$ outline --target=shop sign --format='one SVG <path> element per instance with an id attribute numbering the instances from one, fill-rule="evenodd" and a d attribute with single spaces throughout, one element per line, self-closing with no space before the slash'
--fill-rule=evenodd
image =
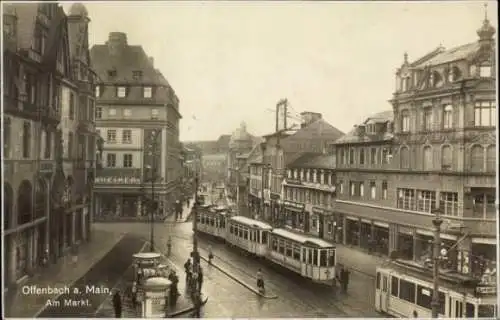
<path id="1" fill-rule="evenodd" d="M 287 178 L 286 181 L 288 184 L 301 185 L 302 185 L 302 182 L 300 180 Z"/>
<path id="2" fill-rule="evenodd" d="M 476 292 L 477 294 L 488 295 L 496 295 L 497 291 L 497 287 L 494 285 L 484 285 L 480 286 L 477 286 L 476 288 Z"/>
<path id="3" fill-rule="evenodd" d="M 293 201 L 284 200 L 283 203 L 286 206 L 291 207 L 296 209 L 300 209 L 303 210 L 305 205 L 301 203 L 291 202 Z"/>
<path id="4" fill-rule="evenodd" d="M 95 183 L 102 184 L 140 184 L 140 179 L 136 177 L 96 177 L 95 182 Z"/>
<path id="5" fill-rule="evenodd" d="M 322 208 L 318 207 L 313 207 L 312 209 L 313 213 L 318 214 L 324 214 L 325 212 L 326 211 Z"/>
<path id="6" fill-rule="evenodd" d="M 280 198 L 280 194 L 271 193 L 271 200 L 279 200 Z"/>

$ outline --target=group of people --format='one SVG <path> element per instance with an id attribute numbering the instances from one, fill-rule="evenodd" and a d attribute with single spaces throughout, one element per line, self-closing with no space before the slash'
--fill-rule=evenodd
<path id="1" fill-rule="evenodd" d="M 184 197 L 186 198 L 182 201 L 180 200 L 176 200 L 175 204 L 174 204 L 175 220 L 182 220 L 183 218 L 183 204 L 185 204 L 188 209 L 191 203 L 191 199 L 188 197 Z"/>
<path id="2" fill-rule="evenodd" d="M 203 284 L 203 270 L 201 266 L 202 265 L 197 264 L 197 265 L 194 264 L 191 258 L 190 258 L 185 262 L 184 267 L 186 275 L 186 286 L 191 289 L 195 292 L 200 292 Z"/>

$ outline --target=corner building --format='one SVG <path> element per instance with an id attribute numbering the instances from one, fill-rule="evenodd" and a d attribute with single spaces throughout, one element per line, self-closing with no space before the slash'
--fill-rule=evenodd
<path id="1" fill-rule="evenodd" d="M 128 44 L 126 34 L 112 31 L 106 44 L 93 46 L 90 53 L 94 63 L 94 68 L 100 79 L 95 92 L 97 101 L 96 112 L 96 123 L 97 129 L 104 142 L 102 154 L 102 166 L 96 178 L 95 209 L 96 219 L 108 218 L 115 219 L 148 216 L 149 211 L 144 204 L 153 196 L 158 203 L 158 214 L 162 215 L 180 195 L 183 174 L 181 153 L 182 147 L 179 141 L 179 122 L 181 118 L 179 111 L 179 100 L 174 91 L 159 70 L 155 69 L 153 58 L 148 57 L 141 46 Z"/>
<path id="2" fill-rule="evenodd" d="M 393 121 L 388 117 L 373 116 L 347 135 L 336 142 L 338 191 L 335 206 L 337 218 L 342 221 L 343 243 L 388 255 L 423 265 L 432 255 L 433 226 L 432 221 L 438 214 L 443 219 L 441 240 L 443 248 L 447 250 L 441 272 L 481 280 L 490 271 L 496 269 L 496 234 L 497 222 L 495 214 L 496 126 L 495 46 L 493 36 L 495 31 L 486 18 L 478 32 L 478 41 L 447 50 L 441 47 L 410 63 L 405 53 L 403 63 L 396 73 L 396 90 L 391 101 L 393 108 Z"/>

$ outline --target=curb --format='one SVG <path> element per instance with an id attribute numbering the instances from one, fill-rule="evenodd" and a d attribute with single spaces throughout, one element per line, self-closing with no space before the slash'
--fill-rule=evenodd
<path id="1" fill-rule="evenodd" d="M 192 307 L 189 307 L 169 314 L 167 314 L 167 318 L 173 318 L 185 313 L 187 313 L 195 310 L 194 304 Z M 207 297 L 201 302 L 201 306 L 203 306 L 207 303 L 208 299 L 208 297 Z"/>
<path id="2" fill-rule="evenodd" d="M 255 289 L 251 286 L 245 282 L 239 279 L 235 276 L 229 272 L 222 268 L 216 265 L 212 262 L 211 266 L 215 268 L 233 280 L 249 290 L 261 297 L 268 299 L 275 299 L 279 297 L 275 295 L 266 295 L 261 293 L 256 289 Z M 208 259 L 207 259 L 200 254 L 200 258 L 206 262 L 208 262 Z"/>

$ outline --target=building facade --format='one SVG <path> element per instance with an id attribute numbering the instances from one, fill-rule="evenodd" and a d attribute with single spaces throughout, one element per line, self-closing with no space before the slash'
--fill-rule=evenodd
<path id="1" fill-rule="evenodd" d="M 72 247 L 90 237 L 90 222 L 82 210 L 89 210 L 92 199 L 88 197 L 92 189 L 91 176 L 95 170 L 92 118 L 76 116 L 80 109 L 78 101 L 70 102 L 68 92 L 72 92 L 74 96 L 85 95 L 86 91 L 79 85 L 79 81 L 85 81 L 89 87 L 93 86 L 94 77 L 88 59 L 84 63 L 88 76 L 84 79 L 75 76 L 74 56 L 70 52 L 70 41 L 77 41 L 69 31 L 70 23 L 62 8 L 54 3 L 4 5 L 3 19 L 4 35 L 4 121 L 3 125 L 4 135 L 3 159 L 4 163 L 4 206 L 5 228 L 3 236 L 5 248 L 6 286 L 18 284 L 37 271 L 39 267 L 65 254 Z M 84 145 L 79 154 L 86 164 L 82 173 L 78 172 L 79 164 L 65 159 L 65 140 L 71 132 L 76 140 L 79 136 L 78 123 L 86 125 Z M 74 111 L 75 119 L 68 123 L 70 107 Z M 70 177 L 83 174 L 82 180 L 77 182 Z M 85 47 L 85 39 L 79 39 L 80 46 Z"/>
<path id="2" fill-rule="evenodd" d="M 182 170 L 181 145 L 179 141 L 179 100 L 174 91 L 159 70 L 155 69 L 153 59 L 148 57 L 141 46 L 128 44 L 126 34 L 112 31 L 106 44 L 93 46 L 91 50 L 95 70 L 100 80 L 95 91 L 97 103 L 96 110 L 96 129 L 104 140 L 102 157 L 103 167 L 96 178 L 95 209 L 96 218 L 117 219 L 124 217 L 130 218 L 148 216 L 151 211 L 160 216 L 180 197 L 183 171 Z"/>
<path id="3" fill-rule="evenodd" d="M 378 251 L 383 254 L 425 265 L 432 253 L 433 226 L 432 221 L 438 214 L 443 220 L 441 240 L 445 254 L 442 268 L 448 273 L 479 279 L 489 271 L 496 269 L 496 234 L 497 222 L 495 217 L 496 123 L 496 71 L 494 29 L 486 18 L 478 32 L 478 41 L 447 50 L 440 47 L 414 62 L 409 62 L 406 53 L 402 65 L 396 73 L 396 90 L 391 101 L 395 120 L 374 119 L 359 126 L 348 136 L 336 142 L 338 192 L 335 207 L 336 218 L 343 222 L 342 243 Z"/>

